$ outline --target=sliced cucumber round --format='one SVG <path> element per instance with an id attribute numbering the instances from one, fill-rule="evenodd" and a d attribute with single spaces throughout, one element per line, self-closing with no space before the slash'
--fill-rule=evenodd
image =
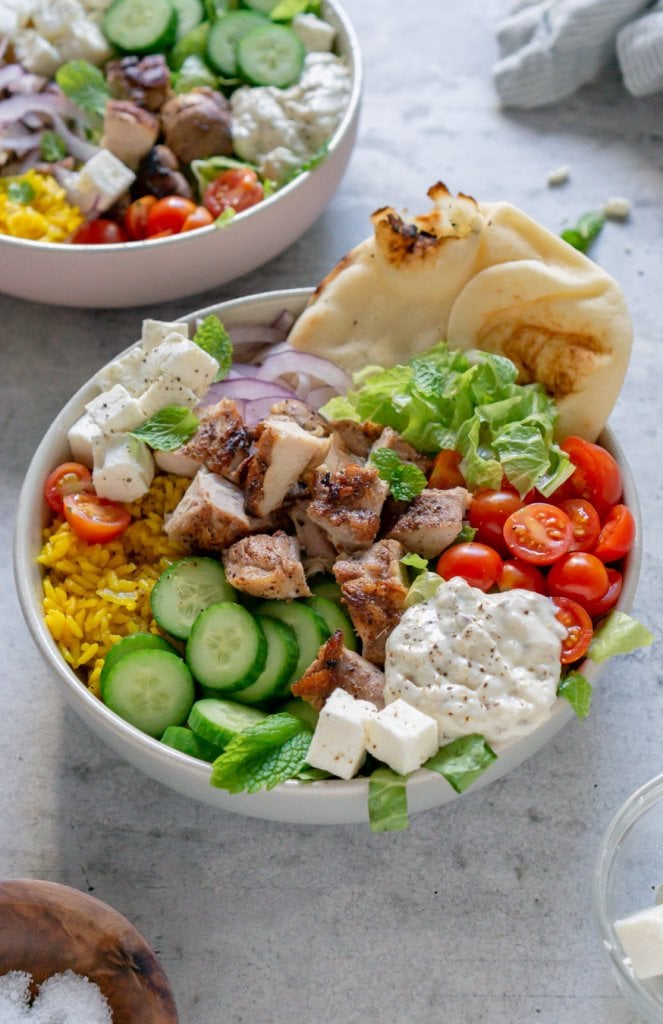
<path id="1" fill-rule="evenodd" d="M 167 49 L 174 43 L 177 36 L 178 20 L 177 10 L 169 0 L 114 0 L 105 11 L 102 22 L 102 29 L 108 40 L 118 49 L 128 53 L 139 54 L 153 53 Z"/>
<path id="2" fill-rule="evenodd" d="M 188 639 L 194 621 L 201 611 L 215 603 L 235 601 L 236 593 L 227 581 L 224 569 L 220 562 L 208 557 L 190 556 L 173 563 L 156 581 L 151 593 L 151 610 L 160 628 L 173 637 L 184 640 Z"/>
<path id="3" fill-rule="evenodd" d="M 299 650 L 299 657 L 288 682 L 284 688 L 284 693 L 288 692 L 290 685 L 300 678 L 316 658 L 320 647 L 331 635 L 325 623 L 314 611 L 298 601 L 286 601 L 274 600 L 264 602 L 256 608 L 256 614 L 279 619 L 291 628 L 295 635 Z"/>
<path id="4" fill-rule="evenodd" d="M 204 20 L 205 13 L 202 0 L 170 0 L 177 13 L 177 29 L 176 36 L 178 40 L 188 33 Z"/>
<path id="5" fill-rule="evenodd" d="M 102 699 L 109 708 L 132 725 L 151 736 L 158 739 L 169 725 L 180 725 L 186 720 L 195 698 L 195 690 L 191 673 L 184 662 L 178 655 L 161 650 L 144 649 L 133 652 L 120 659 L 107 675 L 102 693 Z"/>
<path id="6" fill-rule="evenodd" d="M 253 684 L 242 690 L 233 693 L 233 700 L 250 705 L 262 704 L 281 696 L 289 691 L 289 683 L 299 657 L 299 648 L 293 629 L 284 622 L 270 616 L 256 616 L 256 620 L 262 629 L 267 642 L 267 657 L 265 667 Z"/>
<path id="7" fill-rule="evenodd" d="M 213 762 L 221 752 L 221 748 L 200 738 L 190 728 L 183 726 L 168 726 L 161 737 L 161 742 L 183 753 L 209 763 Z"/>
<path id="8" fill-rule="evenodd" d="M 264 16 L 254 11 L 244 10 L 238 10 L 228 14 L 213 24 L 207 39 L 207 58 L 210 64 L 221 74 L 227 77 L 233 77 L 238 74 L 237 47 L 241 38 L 257 28 L 269 24 Z"/>
<path id="9" fill-rule="evenodd" d="M 314 596 L 322 597 L 339 604 L 341 600 L 341 588 L 332 575 L 316 575 L 312 580 L 309 580 L 309 588 Z"/>
<path id="10" fill-rule="evenodd" d="M 266 718 L 266 713 L 255 708 L 249 707 L 227 700 L 211 698 L 203 698 L 192 705 L 188 720 L 189 726 L 195 735 L 204 741 L 221 748 L 225 747 L 235 736 Z"/>
<path id="11" fill-rule="evenodd" d="M 303 603 L 314 611 L 325 623 L 331 634 L 339 630 L 343 633 L 344 645 L 347 649 L 353 651 L 357 650 L 357 638 L 350 618 L 340 606 L 332 601 L 320 596 L 305 598 Z"/>
<path id="12" fill-rule="evenodd" d="M 237 65 L 240 75 L 253 85 L 284 88 L 293 84 L 300 78 L 306 53 L 304 45 L 294 31 L 287 26 L 273 23 L 268 23 L 253 29 L 238 40 L 236 49 Z"/>
<path id="13" fill-rule="evenodd" d="M 243 0 L 244 6 L 265 15 L 269 16 L 274 8 L 275 8 L 281 0 Z"/>
<path id="14" fill-rule="evenodd" d="M 292 697 L 277 708 L 278 712 L 285 712 L 301 720 L 315 730 L 319 716 L 319 712 L 309 703 L 300 698 Z"/>
<path id="15" fill-rule="evenodd" d="M 111 670 L 119 660 L 129 654 L 142 649 L 153 649 L 164 650 L 177 655 L 177 650 L 164 638 L 156 634 L 143 632 L 138 632 L 125 637 L 115 643 L 106 656 L 100 673 L 100 686 L 102 695 L 106 680 Z"/>
<path id="16" fill-rule="evenodd" d="M 246 688 L 256 680 L 265 666 L 267 651 L 267 642 L 259 625 L 248 611 L 239 604 L 226 602 L 216 604 L 201 612 L 194 622 L 186 647 L 186 661 L 195 678 L 205 687 L 225 693 L 229 693 Z"/>

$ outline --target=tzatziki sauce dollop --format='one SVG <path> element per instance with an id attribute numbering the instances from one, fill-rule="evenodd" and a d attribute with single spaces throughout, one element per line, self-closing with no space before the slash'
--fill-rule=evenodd
<path id="1" fill-rule="evenodd" d="M 549 597 L 519 589 L 487 594 L 457 577 L 442 583 L 434 596 L 407 609 L 387 641 L 385 667 L 385 698 L 388 703 L 400 698 L 437 720 L 440 744 L 468 734 L 480 734 L 498 751 L 543 724 L 550 716 L 559 683 L 561 643 L 567 629 L 556 619 L 556 609 Z"/>

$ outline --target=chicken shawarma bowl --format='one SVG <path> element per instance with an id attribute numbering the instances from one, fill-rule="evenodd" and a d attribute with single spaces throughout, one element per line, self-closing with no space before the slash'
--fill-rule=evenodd
<path id="1" fill-rule="evenodd" d="M 512 397 L 514 423 L 542 422 L 550 407 L 539 385 L 518 385 L 507 360 L 433 346 L 414 361 L 353 376 L 316 354 L 294 352 L 282 339 L 316 301 L 313 290 L 301 289 L 244 298 L 196 312 L 179 325 L 144 321 L 141 341 L 100 371 L 63 409 L 35 454 L 21 495 L 15 546 L 15 568 L 20 600 L 31 631 L 71 705 L 99 736 L 132 764 L 179 792 L 220 808 L 267 819 L 319 824 L 369 821 L 376 830 L 404 827 L 408 815 L 442 804 L 509 771 L 537 750 L 576 714 L 583 716 L 605 658 L 647 642 L 646 632 L 628 616 L 640 566 L 639 513 L 634 483 L 616 439 L 606 428 L 595 442 L 549 442 L 545 466 L 524 466 L 512 449 L 494 480 L 495 467 L 478 466 L 486 450 L 446 465 L 444 444 L 418 444 L 413 424 L 390 425 L 385 396 L 408 390 L 393 377 L 445 380 L 469 404 L 468 380 L 482 410 Z M 617 475 L 619 493 L 594 492 L 594 505 L 579 494 L 588 450 Z M 95 489 L 107 506 L 123 508 L 129 525 L 102 516 L 105 535 L 80 533 L 80 518 Z M 174 384 L 160 358 L 173 358 L 196 340 L 201 353 L 191 365 L 193 398 Z M 144 681 L 166 678 L 162 699 L 146 707 Z M 131 398 L 118 405 L 118 386 L 141 393 L 133 426 Z M 165 396 L 179 415 L 145 416 Z M 219 323 L 234 354 L 209 342 Z M 55 475 L 53 470 L 73 461 L 83 468 Z M 85 476 L 86 445 L 93 453 L 90 481 Z M 52 515 L 59 498 L 68 514 Z M 512 532 L 493 531 L 509 518 Z M 221 381 L 212 364 L 226 363 Z M 509 448 L 503 433 L 494 450 Z M 47 477 L 52 502 L 43 501 Z"/>

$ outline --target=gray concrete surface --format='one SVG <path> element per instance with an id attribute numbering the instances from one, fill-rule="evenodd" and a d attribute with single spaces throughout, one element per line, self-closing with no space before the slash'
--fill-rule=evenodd
<path id="1" fill-rule="evenodd" d="M 62 701 L 20 618 L 11 572 L 10 547 L 16 499 L 26 467 L 49 421 L 79 384 L 136 337 L 144 314 L 166 319 L 217 300 L 274 288 L 314 284 L 350 246 L 367 236 L 372 209 L 388 203 L 420 213 L 429 208 L 424 192 L 436 180 L 485 200 L 509 199 L 557 232 L 612 195 L 627 196 L 635 204 L 628 224 L 607 224 L 592 255 L 622 283 L 634 320 L 636 339 L 627 381 L 610 421 L 626 452 L 640 490 L 645 529 L 643 565 L 635 612 L 658 636 L 663 552 L 658 526 L 661 506 L 661 244 L 663 240 L 663 96 L 638 101 L 625 94 L 615 69 L 559 107 L 525 113 L 501 111 L 489 77 L 495 55 L 494 26 L 507 0 L 383 3 L 378 0 L 346 0 L 366 54 L 366 90 L 358 144 L 342 185 L 326 212 L 299 242 L 260 270 L 218 290 L 145 310 L 66 311 L 0 296 L 0 424 L 3 629 L 0 683 L 0 877 L 36 877 L 87 890 L 129 916 L 155 947 L 173 986 L 183 1024 L 364 1024 L 432 1024 L 454 1021 L 483 1024 L 636 1024 L 608 971 L 591 918 L 590 882 L 599 839 L 614 810 L 629 793 L 661 770 L 662 679 L 659 648 L 615 661 L 606 671 L 587 722 L 568 725 L 549 746 L 501 781 L 445 807 L 415 817 L 408 833 L 372 835 L 366 827 L 303 827 L 246 819 L 193 804 L 132 769 L 97 741 Z M 568 163 L 572 177 L 563 188 L 547 187 L 548 171 Z"/>

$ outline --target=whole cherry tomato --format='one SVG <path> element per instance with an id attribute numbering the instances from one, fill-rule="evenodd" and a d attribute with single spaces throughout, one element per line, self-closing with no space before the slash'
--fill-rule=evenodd
<path id="1" fill-rule="evenodd" d="M 76 493 L 65 495 L 63 501 L 65 517 L 73 532 L 83 540 L 89 543 L 106 543 L 118 537 L 128 526 L 131 520 L 130 513 L 119 503 L 102 498 L 91 492 L 80 491 Z"/>
<path id="2" fill-rule="evenodd" d="M 504 557 L 510 554 L 508 547 L 505 541 L 503 529 L 506 521 L 511 514 L 523 507 L 524 503 L 516 491 L 511 488 L 503 486 L 501 490 L 479 490 L 473 496 L 468 515 L 470 525 L 476 529 L 474 540 L 492 546 Z"/>
<path id="3" fill-rule="evenodd" d="M 524 506 L 509 515 L 504 525 L 504 538 L 508 548 L 516 557 L 537 565 L 550 565 L 569 550 L 573 535 L 571 522 L 565 512 L 556 506 L 545 503 L 533 503 Z"/>
<path id="4" fill-rule="evenodd" d="M 157 201 L 157 197 L 153 195 L 144 195 L 131 203 L 127 209 L 124 218 L 124 225 L 130 240 L 141 240 L 147 237 L 148 221 L 148 216 L 151 208 Z"/>
<path id="5" fill-rule="evenodd" d="M 588 500 L 594 507 L 602 520 L 607 515 L 611 507 L 619 501 L 622 493 L 622 479 L 618 464 L 611 454 L 599 445 L 591 443 L 579 437 L 572 436 L 565 439 L 561 446 L 576 467 L 574 472 L 567 482 L 574 494 L 564 494 L 564 498 L 569 497 L 579 497 Z M 559 500 L 556 492 L 552 500 Z"/>
<path id="6" fill-rule="evenodd" d="M 75 493 L 82 490 L 92 490 L 92 480 L 90 472 L 84 465 L 73 462 L 66 462 L 55 468 L 47 478 L 44 487 L 44 495 L 47 502 L 53 511 L 60 516 L 64 515 L 63 502 L 65 495 Z"/>
<path id="7" fill-rule="evenodd" d="M 92 245 L 124 243 L 128 241 L 128 236 L 123 227 L 114 220 L 103 218 L 97 218 L 81 225 L 74 233 L 71 239 L 72 243 Z"/>
<path id="8" fill-rule="evenodd" d="M 155 204 L 151 204 L 147 214 L 146 237 L 151 238 L 158 236 L 162 237 L 164 232 L 179 233 L 188 216 L 196 210 L 196 204 L 190 199 L 177 195 L 170 195 L 156 200 Z"/>
<path id="9" fill-rule="evenodd" d="M 595 555 L 587 552 L 575 551 L 563 555 L 550 569 L 547 576 L 547 585 L 550 595 L 568 597 L 587 607 L 587 602 L 595 601 L 603 597 L 608 589 L 609 581 L 605 567 Z"/>
<path id="10" fill-rule="evenodd" d="M 601 524 L 598 514 L 592 504 L 583 498 L 572 498 L 560 502 L 559 507 L 566 512 L 571 522 L 573 530 L 573 538 L 569 550 L 572 551 L 576 550 L 583 551 L 591 550 L 599 535 Z"/>
<path id="11" fill-rule="evenodd" d="M 535 566 L 519 559 L 508 559 L 503 562 L 502 570 L 496 582 L 499 590 L 504 591 L 514 589 L 523 589 L 532 591 L 542 594 L 548 593 L 544 576 Z"/>
<path id="12" fill-rule="evenodd" d="M 436 570 L 439 575 L 448 580 L 456 576 L 462 577 L 469 584 L 485 592 L 495 584 L 500 574 L 502 567 L 502 560 L 499 554 L 493 549 L 483 544 L 474 541 L 452 545 L 443 552 L 437 562 Z"/>
<path id="13" fill-rule="evenodd" d="M 587 611 L 579 604 L 573 600 L 565 597 L 553 597 L 552 599 L 558 610 L 556 614 L 557 618 L 567 630 L 567 637 L 563 639 L 560 660 L 562 664 L 567 664 L 577 661 L 586 654 L 593 636 L 593 627 L 591 619 Z"/>
<path id="14" fill-rule="evenodd" d="M 434 489 L 447 489 L 459 486 L 465 486 L 465 480 L 460 470 L 461 454 L 453 449 L 443 449 L 436 455 L 433 468 L 430 474 L 428 486 Z"/>
<path id="15" fill-rule="evenodd" d="M 211 212 L 214 217 L 219 217 L 228 207 L 239 213 L 264 199 L 264 189 L 258 178 L 257 173 L 249 168 L 238 168 L 225 171 L 212 181 L 205 190 L 203 196 L 203 204 Z"/>
<path id="16" fill-rule="evenodd" d="M 636 530 L 634 517 L 628 508 L 622 504 L 618 504 L 611 509 L 598 536 L 598 540 L 592 552 L 603 562 L 612 562 L 623 558 L 631 549 L 634 543 Z"/>

